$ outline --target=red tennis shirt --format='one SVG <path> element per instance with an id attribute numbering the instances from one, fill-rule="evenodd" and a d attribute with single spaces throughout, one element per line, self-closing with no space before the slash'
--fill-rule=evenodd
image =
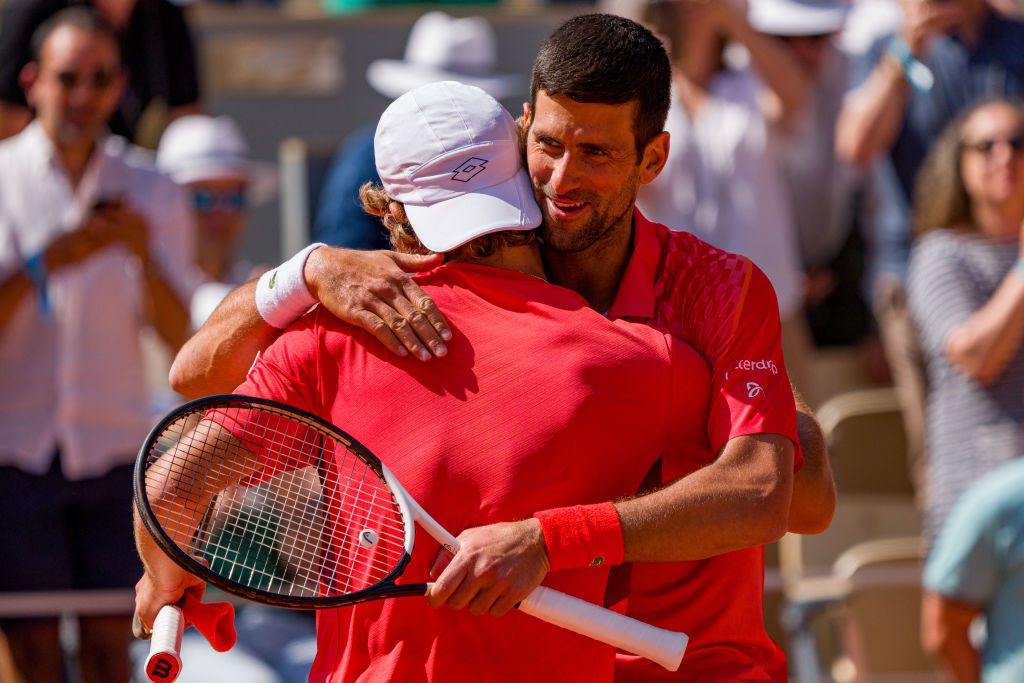
<path id="1" fill-rule="evenodd" d="M 767 433 L 784 435 L 794 442 L 796 468 L 803 462 L 797 436 L 795 405 L 782 357 L 777 299 L 767 277 L 748 259 L 716 249 L 689 233 L 673 231 L 634 212 L 634 251 L 608 316 L 644 323 L 674 336 L 696 349 L 711 366 L 711 405 L 706 427 L 709 442 L 704 450 L 690 448 L 691 440 L 671 443 L 661 463 L 660 481 L 667 483 L 709 464 L 727 441 L 737 436 Z M 639 563 L 621 568 L 629 580 L 627 612 L 632 617 L 689 634 L 690 642 L 679 671 L 673 674 L 639 657 L 618 655 L 615 681 L 684 680 L 693 683 L 729 681 L 786 681 L 786 662 L 781 649 L 767 636 L 763 624 L 763 548 L 758 546 L 699 561 L 675 563 Z"/>
<path id="2" fill-rule="evenodd" d="M 709 408 L 709 365 L 693 350 L 651 326 L 605 319 L 575 293 L 521 273 L 477 265 L 451 263 L 415 279 L 445 313 L 453 334 L 447 357 L 426 362 L 394 356 L 369 335 L 317 310 L 295 323 L 257 360 L 238 392 L 272 398 L 318 414 L 347 431 L 383 460 L 418 502 L 446 528 L 457 535 L 464 528 L 525 518 L 547 508 L 608 501 L 635 492 L 649 469 L 683 424 L 689 433 L 703 432 Z M 318 649 L 310 681 L 608 681 L 613 676 L 614 649 L 517 612 L 501 618 L 475 617 L 463 611 L 431 609 L 422 598 L 401 598 L 318 612 Z M 592 568 L 552 572 L 544 584 L 599 604 L 604 600 L 608 564 Z M 415 554 L 401 582 L 425 582 L 439 545 L 418 529 Z"/>

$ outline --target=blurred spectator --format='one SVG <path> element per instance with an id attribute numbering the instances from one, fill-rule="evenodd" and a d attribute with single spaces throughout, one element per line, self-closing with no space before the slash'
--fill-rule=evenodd
<path id="1" fill-rule="evenodd" d="M 925 649 L 938 658 L 953 680 L 959 683 L 1018 683 L 1024 680 L 1024 566 L 1021 559 L 1024 554 L 1024 459 L 1018 459 L 985 476 L 964 493 L 940 533 L 925 567 L 922 618 L 922 638 Z M 984 646 L 978 650 L 972 642 L 972 624 L 978 616 L 985 616 Z"/>
<path id="2" fill-rule="evenodd" d="M 913 248 L 908 279 L 909 309 L 918 334 L 928 373 L 926 450 L 925 525 L 926 540 L 933 538 L 956 500 L 971 483 L 1021 453 L 1024 431 L 1024 263 L 1019 233 L 1024 229 L 1024 108 L 1018 103 L 996 100 L 971 107 L 944 132 L 921 168 L 915 200 L 915 228 L 922 235 Z"/>
<path id="3" fill-rule="evenodd" d="M 655 181 L 640 188 L 638 206 L 648 218 L 676 229 L 688 230 L 716 247 L 749 257 L 765 272 L 775 289 L 783 323 L 783 347 L 788 371 L 798 389 L 802 384 L 802 368 L 810 343 L 803 315 L 804 282 L 793 216 L 781 169 L 774 127 L 789 125 L 803 113 L 811 93 L 811 77 L 783 44 L 753 30 L 738 5 L 730 1 L 679 0 L 651 4 L 651 17 L 655 30 L 667 38 L 673 65 L 673 102 L 665 125 L 672 138 L 667 165 Z M 750 55 L 751 67 L 737 70 L 727 67 L 723 54 L 729 40 L 745 46 Z"/>
<path id="4" fill-rule="evenodd" d="M 236 259 L 237 248 L 245 232 L 249 206 L 270 200 L 277 190 L 277 174 L 273 165 L 250 160 L 248 144 L 236 123 L 228 117 L 212 117 L 204 115 L 190 115 L 173 121 L 163 135 L 157 153 L 157 167 L 182 187 L 190 200 L 197 228 L 196 257 L 202 279 L 191 300 L 191 319 L 193 328 L 198 328 L 228 292 L 266 270 Z"/>
<path id="5" fill-rule="evenodd" d="M 367 80 L 373 88 L 383 95 L 393 99 L 416 87 L 436 81 L 452 80 L 480 87 L 498 100 L 526 91 L 526 79 L 517 75 L 501 74 L 496 71 L 498 55 L 496 34 L 491 24 L 483 17 L 453 18 L 439 10 L 422 15 L 411 28 L 403 60 L 383 59 L 371 63 L 367 71 Z M 361 207 L 357 189 L 366 181 L 380 182 L 375 166 L 373 139 L 376 126 L 376 122 L 354 131 L 344 142 L 325 180 L 314 226 L 314 239 L 331 245 L 362 249 L 389 249 L 390 244 L 380 220 L 369 216 Z"/>
<path id="6" fill-rule="evenodd" d="M 924 438 L 924 379 L 919 352 L 908 316 L 904 283 L 910 247 L 910 203 L 917 173 L 925 155 L 946 125 L 969 105 L 987 97 L 1003 95 L 1024 96 L 1024 24 L 1003 17 L 983 0 L 901 0 L 905 16 L 901 32 L 878 39 L 854 70 L 853 88 L 844 101 L 837 129 L 837 150 L 844 159 L 871 168 L 870 191 L 873 204 L 868 273 L 871 302 L 904 412 L 911 457 L 919 463 Z M 912 87 L 908 73 L 917 84 Z"/>
<path id="7" fill-rule="evenodd" d="M 193 253 L 191 218 L 179 189 L 153 168 L 142 166 L 123 139 L 106 135 L 106 121 L 119 102 L 125 83 L 114 32 L 91 9 L 79 7 L 60 11 L 41 26 L 35 42 L 41 49 L 25 70 L 26 93 L 38 116 L 24 131 L 0 144 L 0 275 L 0 517 L 0 545 L 8 550 L 0 567 L 0 589 L 7 591 L 131 588 L 140 572 L 131 534 L 130 495 L 134 454 L 150 426 L 139 343 L 140 328 L 149 323 L 174 350 L 186 339 L 190 264 Z M 127 682 L 131 613 L 121 616 L 82 616 L 79 621 L 79 657 L 84 683 Z M 0 621 L 23 680 L 44 683 L 59 681 L 62 659 L 56 618 Z"/>
<path id="8" fill-rule="evenodd" d="M 792 118 L 781 137 L 781 167 L 798 236 L 804 269 L 811 273 L 825 267 L 843 245 L 849 228 L 852 196 L 857 174 L 853 167 L 838 160 L 835 151 L 835 127 L 843 94 L 847 87 L 847 58 L 834 44 L 834 38 L 842 28 L 850 5 L 842 0 L 750 0 L 749 20 L 754 29 L 778 41 L 787 48 L 811 81 L 809 98 L 805 108 Z"/>
<path id="9" fill-rule="evenodd" d="M 112 132 L 137 142 L 143 117 L 155 103 L 166 108 L 166 117 L 171 118 L 200 111 L 196 60 L 193 42 L 181 7 L 167 0 L 6 0 L 0 20 L 0 139 L 19 132 L 32 118 L 20 84 L 21 70 L 38 48 L 31 45 L 32 35 L 45 20 L 63 8 L 74 5 L 92 6 L 117 33 L 123 64 L 127 72 L 128 84 L 121 101 L 109 123 Z M 149 131 L 150 142 L 155 143 L 159 130 Z"/>

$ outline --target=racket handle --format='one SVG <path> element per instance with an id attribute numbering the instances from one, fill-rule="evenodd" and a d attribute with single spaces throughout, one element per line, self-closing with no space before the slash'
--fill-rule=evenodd
<path id="1" fill-rule="evenodd" d="M 659 628 L 552 589 L 540 586 L 519 604 L 519 609 L 532 616 L 653 661 L 670 671 L 677 671 L 688 643 L 688 635 Z"/>
<path id="2" fill-rule="evenodd" d="M 182 611 L 177 605 L 165 605 L 158 613 L 153 625 L 150 652 L 145 663 L 145 671 L 148 678 L 152 683 L 169 683 L 175 680 L 180 673 L 182 664 L 180 654 L 185 621 Z"/>

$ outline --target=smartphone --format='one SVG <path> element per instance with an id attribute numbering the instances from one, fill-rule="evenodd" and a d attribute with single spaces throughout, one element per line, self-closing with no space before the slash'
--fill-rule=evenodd
<path id="1" fill-rule="evenodd" d="M 122 201 L 120 197 L 109 197 L 98 199 L 95 201 L 92 208 L 93 212 L 101 211 L 106 209 L 117 208 L 122 205 Z"/>

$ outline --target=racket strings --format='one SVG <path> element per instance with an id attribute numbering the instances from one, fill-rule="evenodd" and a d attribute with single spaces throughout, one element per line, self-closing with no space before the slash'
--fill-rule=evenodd
<path id="1" fill-rule="evenodd" d="M 150 450 L 146 478 L 147 497 L 166 534 L 187 554 L 207 564 L 214 573 L 242 586 L 287 596 L 327 597 L 344 595 L 368 588 L 386 579 L 405 555 L 406 531 L 401 512 L 385 480 L 353 450 L 325 430 L 298 418 L 258 405 L 228 405 L 203 414 L 183 414 L 160 434 Z"/>

